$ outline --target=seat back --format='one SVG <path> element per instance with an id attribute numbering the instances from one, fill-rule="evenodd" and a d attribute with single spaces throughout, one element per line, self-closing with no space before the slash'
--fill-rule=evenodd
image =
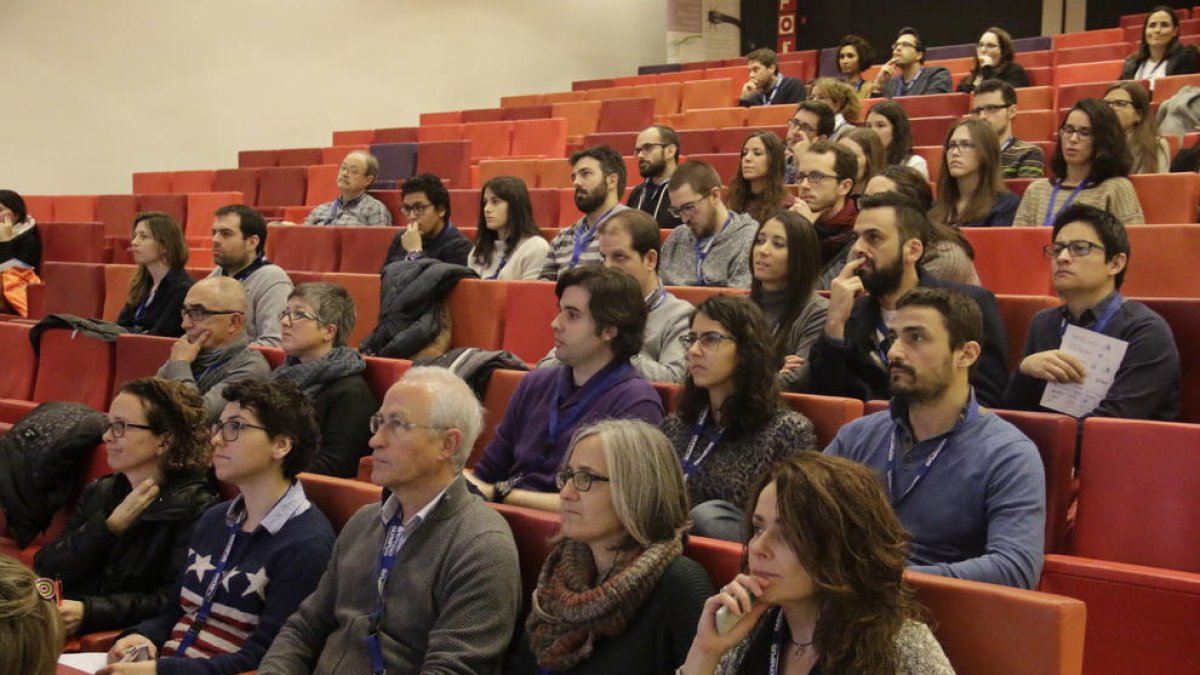
<path id="1" fill-rule="evenodd" d="M 863 415 L 863 402 L 857 399 L 829 396 L 787 393 L 782 395 L 786 404 L 793 410 L 802 414 L 812 422 L 817 439 L 818 447 L 813 449 L 821 450 L 829 444 L 842 426 Z"/>
<path id="2" fill-rule="evenodd" d="M 187 218 L 184 231 L 188 240 L 194 242 L 200 241 L 207 242 L 211 239 L 211 230 L 215 217 L 214 212 L 223 206 L 244 203 L 244 196 L 239 192 L 200 192 L 186 194 L 186 200 Z"/>
<path id="3" fill-rule="evenodd" d="M 703 79 L 701 80 L 693 80 L 682 83 L 680 103 L 680 112 L 686 112 L 692 110 L 710 108 L 721 108 L 736 104 L 736 99 L 730 95 L 735 79 Z M 745 81 L 743 77 L 739 81 Z"/>
<path id="4" fill-rule="evenodd" d="M 1049 109 L 1039 110 L 1027 110 L 1021 109 L 1019 113 L 1013 120 L 1013 132 L 1016 137 L 1032 142 L 1049 141 L 1054 141 L 1059 122 L 1058 112 Z M 1024 107 L 1024 98 L 1022 93 L 1021 104 Z"/>
<path id="5" fill-rule="evenodd" d="M 305 167 L 311 165 L 321 164 L 322 158 L 322 148 L 289 148 L 277 150 L 277 167 Z"/>
<path id="6" fill-rule="evenodd" d="M 378 159 L 380 167 L 376 180 L 393 181 L 409 178 L 415 173 L 417 144 L 413 142 L 407 143 L 377 143 L 370 146 L 372 154 Z"/>
<path id="7" fill-rule="evenodd" d="M 162 365 L 168 360 L 175 338 L 135 334 L 123 334 L 118 336 L 115 346 L 114 371 L 112 397 L 121 385 L 130 380 L 154 376 Z"/>
<path id="8" fill-rule="evenodd" d="M 535 588 L 544 562 L 552 547 L 549 540 L 557 534 L 561 523 L 557 514 L 521 507 L 502 504 L 488 504 L 507 519 L 517 546 L 522 584 L 522 598 L 530 598 Z"/>
<path id="9" fill-rule="evenodd" d="M 136 194 L 163 193 L 171 193 L 171 172 L 134 172 L 132 175 L 132 192 Z"/>
<path id="10" fill-rule="evenodd" d="M 493 309 L 505 307 L 508 284 L 504 282 L 475 279 L 463 279 L 456 284 L 446 301 L 452 320 L 452 347 L 476 347 L 488 350 L 500 350 L 503 340 L 504 316 Z M 490 307 L 494 311 L 485 311 Z"/>
<path id="11" fill-rule="evenodd" d="M 42 246 L 42 260 L 81 263 L 103 263 L 104 237 L 104 225 L 99 222 L 39 222 L 37 226 Z"/>
<path id="12" fill-rule="evenodd" d="M 484 426 L 468 461 L 467 467 L 473 466 L 486 448 L 494 438 L 496 428 L 502 420 L 509 403 L 525 373 L 521 371 L 499 369 L 492 372 L 483 401 L 485 412 Z"/>
<path id="13" fill-rule="evenodd" d="M 1050 228 L 1040 227 L 1025 228 L 964 228 L 960 231 L 970 242 L 976 253 L 975 266 L 983 286 L 995 293 L 1029 295 L 1046 295 L 1050 289 L 1049 261 L 1044 258 L 1041 248 L 1050 242 Z"/>
<path id="14" fill-rule="evenodd" d="M 129 283 L 137 269 L 137 265 L 109 264 L 104 267 L 104 285 L 105 293 L 101 318 L 107 321 L 116 321 L 128 298 L 129 288 Z"/>
<path id="15" fill-rule="evenodd" d="M 305 204 L 307 170 L 305 166 L 279 166 L 281 167 L 259 169 L 258 207 L 283 207 L 287 206 Z"/>
<path id="16" fill-rule="evenodd" d="M 105 272 L 103 264 L 55 262 L 47 262 L 42 265 L 41 277 L 45 285 L 45 297 L 42 307 L 42 316 L 50 314 L 71 314 L 82 317 L 99 318 L 103 311 L 105 295 Z"/>
<path id="17" fill-rule="evenodd" d="M 333 527 L 335 533 L 340 533 L 347 521 L 363 507 L 381 501 L 381 488 L 372 484 L 341 478 L 304 472 L 298 475 L 306 496 L 325 516 Z"/>
<path id="18" fill-rule="evenodd" d="M 1200 225 L 1181 225 L 1127 228 L 1131 252 L 1129 265 L 1122 291 L 1127 297 L 1157 297 L 1200 298 L 1200 287 L 1191 271 L 1191 262 L 1200 251 Z"/>
<path id="19" fill-rule="evenodd" d="M 0 323 L 0 350 L 5 356 L 5 366 L 0 369 L 0 398 L 8 399 L 31 400 L 37 367 L 37 359 L 30 341 L 30 324 L 5 321 Z"/>
<path id="20" fill-rule="evenodd" d="M 239 192 L 243 195 L 244 203 L 250 206 L 255 206 L 259 204 L 259 180 L 260 174 L 266 168 L 240 168 L 217 170 L 214 175 L 213 190 L 219 192 Z"/>
<path id="21" fill-rule="evenodd" d="M 317 164 L 306 166 L 306 189 L 303 204 L 307 206 L 315 206 L 332 201 L 340 195 L 337 185 L 337 177 L 340 170 L 340 164 Z"/>
<path id="22" fill-rule="evenodd" d="M 365 356 L 367 366 L 364 377 L 378 400 L 382 401 L 387 391 L 411 366 L 412 362 L 407 360 Z"/>
<path id="23" fill-rule="evenodd" d="M 1034 316 L 1044 309 L 1061 305 L 1057 298 L 1042 295 L 1031 296 L 998 294 L 996 296 L 1008 339 L 1008 372 L 1015 371 L 1023 357 L 1025 344 L 1028 337 L 1028 329 Z"/>
<path id="24" fill-rule="evenodd" d="M 736 176 L 738 171 L 740 160 L 740 147 L 738 153 L 698 154 L 690 156 L 690 159 L 696 161 L 702 161 L 710 165 L 717 173 L 721 179 L 722 183 L 728 185 Z"/>
<path id="25" fill-rule="evenodd" d="M 1046 508 L 1045 553 L 1058 553 L 1067 551 L 1068 511 L 1072 502 L 1076 438 L 1076 420 L 1063 415 L 1023 411 L 993 410 L 998 415 L 1015 426 L 1035 443 L 1043 463 L 1046 481 Z"/>
<path id="26" fill-rule="evenodd" d="M 135 195 L 101 195 L 97 197 L 95 220 L 104 223 L 104 234 L 128 239 L 131 234 L 133 219 L 137 212 L 137 199 Z"/>
<path id="27" fill-rule="evenodd" d="M 512 133 L 513 123 L 506 121 L 494 121 L 484 122 L 480 121 L 463 125 L 463 133 L 461 137 L 471 141 L 472 145 L 471 155 L 473 160 L 483 157 L 504 157 L 511 154 Z"/>
<path id="28" fill-rule="evenodd" d="M 338 269 L 344 273 L 373 274 L 378 275 L 383 265 L 386 253 L 392 241 L 402 230 L 398 227 L 364 227 L 341 227 L 341 251 Z"/>
<path id="29" fill-rule="evenodd" d="M 41 334 L 39 366 L 33 394 L 34 401 L 73 401 L 85 404 L 97 410 L 107 410 L 113 377 L 114 345 L 68 329 L 48 329 Z"/>
<path id="30" fill-rule="evenodd" d="M 274 167 L 279 165 L 279 150 L 247 150 L 238 152 L 238 168 L 251 168 Z"/>
<path id="31" fill-rule="evenodd" d="M 1171 328 L 1179 354 L 1181 367 L 1181 421 L 1191 423 L 1200 423 L 1200 299 L 1164 298 L 1140 298 L 1142 302 L 1165 319 Z"/>
<path id="32" fill-rule="evenodd" d="M 419 142 L 417 150 L 417 173 L 432 173 L 450 184 L 447 187 L 470 187 L 471 140 L 448 140 L 441 141 Z"/>
<path id="33" fill-rule="evenodd" d="M 71 222 L 90 222 L 98 220 L 96 211 L 97 205 L 97 195 L 65 195 L 53 197 L 53 220 Z"/>
<path id="34" fill-rule="evenodd" d="M 267 243 L 267 257 L 285 270 L 292 271 L 336 272 L 339 266 L 341 237 L 340 228 L 320 226 L 287 226 L 271 225 L 268 230 Z"/>
<path id="35" fill-rule="evenodd" d="M 601 113 L 602 101 L 598 100 L 575 101 L 557 102 L 552 104 L 552 117 L 566 119 L 568 137 L 581 137 L 596 132 Z"/>
<path id="36" fill-rule="evenodd" d="M 545 117 L 543 118 L 514 121 L 512 125 L 512 133 L 511 154 L 516 156 L 556 158 L 565 156 L 568 131 L 568 123 L 565 118 Z"/>
<path id="37" fill-rule="evenodd" d="M 1187 173 L 1167 173 L 1134 175 L 1128 176 L 1137 193 L 1147 224 L 1155 224 L 1190 223 L 1196 221 L 1197 209 L 1200 204 L 1200 175 L 1193 172 Z"/>
<path id="38" fill-rule="evenodd" d="M 550 323 L 558 313 L 558 302 L 552 282 L 538 281 L 513 281 L 508 283 L 505 306 L 505 316 L 502 347 L 529 363 L 535 363 L 547 354 L 553 345 L 553 339 Z"/>

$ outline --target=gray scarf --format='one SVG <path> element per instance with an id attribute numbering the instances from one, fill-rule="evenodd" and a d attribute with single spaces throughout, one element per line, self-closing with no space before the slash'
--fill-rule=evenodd
<path id="1" fill-rule="evenodd" d="M 365 359 L 354 349 L 344 346 L 335 348 L 321 358 L 305 363 L 300 362 L 296 357 L 288 357 L 285 363 L 271 373 L 270 378 L 291 380 L 301 387 L 310 398 L 315 398 L 328 384 L 346 377 L 364 372 L 366 368 Z"/>
<path id="2" fill-rule="evenodd" d="M 249 339 L 244 333 L 233 342 L 223 347 L 209 351 L 201 351 L 191 365 L 192 372 L 200 392 L 206 392 L 214 386 L 222 381 L 230 363 L 235 357 L 248 347 Z"/>

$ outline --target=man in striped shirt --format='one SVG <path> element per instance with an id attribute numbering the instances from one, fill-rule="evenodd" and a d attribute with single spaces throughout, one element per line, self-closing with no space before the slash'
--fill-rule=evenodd
<path id="1" fill-rule="evenodd" d="M 1042 149 L 1036 144 L 1013 137 L 1012 122 L 1017 113 L 1017 95 L 1015 89 L 1008 83 L 1001 80 L 992 79 L 983 81 L 973 92 L 971 113 L 989 123 L 1000 141 L 1002 178 L 1040 178 L 1044 176 L 1045 157 Z"/>
<path id="2" fill-rule="evenodd" d="M 608 145 L 601 145 L 577 151 L 571 158 L 575 206 L 584 214 L 581 219 L 558 234 L 551 242 L 551 248 L 539 276 L 540 280 L 556 281 L 561 272 L 579 265 L 601 265 L 602 261 L 596 236 L 600 224 L 615 213 L 630 208 L 620 203 L 626 184 L 626 168 L 622 156 Z"/>

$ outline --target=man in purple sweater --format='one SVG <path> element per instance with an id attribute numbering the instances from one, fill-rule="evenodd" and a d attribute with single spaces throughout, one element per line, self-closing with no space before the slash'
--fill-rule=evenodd
<path id="1" fill-rule="evenodd" d="M 641 351 L 647 314 L 646 304 L 636 280 L 624 272 L 600 266 L 582 266 L 563 271 L 556 283 L 560 312 L 551 324 L 554 333 L 556 358 L 565 366 L 535 370 L 523 378 L 507 408 L 495 436 L 472 471 L 464 473 L 486 497 L 495 501 L 557 512 L 559 503 L 554 478 L 576 428 L 607 418 L 635 418 L 657 425 L 663 420 L 662 400 L 650 384 L 640 377 L 629 360 Z"/>

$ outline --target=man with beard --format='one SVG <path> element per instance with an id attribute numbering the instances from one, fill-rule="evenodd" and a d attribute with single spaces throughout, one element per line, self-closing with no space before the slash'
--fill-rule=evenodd
<path id="1" fill-rule="evenodd" d="M 954 283 L 925 274 L 918 266 L 933 227 L 925 214 L 900 194 L 888 192 L 863 198 L 854 231 L 857 238 L 850 251 L 850 260 L 832 284 L 825 328 L 810 352 L 811 393 L 851 397 L 865 400 L 890 398 L 888 351 L 893 341 L 888 337 L 888 326 L 895 315 L 897 300 L 917 286 L 952 288 L 974 299 L 982 313 L 984 338 L 978 363 L 969 376 L 981 405 L 998 406 L 1007 383 L 1007 339 L 995 296 L 985 289 Z"/>
<path id="2" fill-rule="evenodd" d="M 749 257 L 758 224 L 749 214 L 729 212 L 721 198 L 721 181 L 713 167 L 701 161 L 687 161 L 677 169 L 668 184 L 670 211 L 676 214 L 686 226 L 674 229 L 664 243 L 659 271 L 664 284 L 683 286 L 715 286 L 749 288 L 751 281 Z"/>
<path id="3" fill-rule="evenodd" d="M 538 279 L 556 281 L 561 272 L 579 265 L 599 265 L 603 263 L 596 237 L 600 224 L 615 213 L 629 208 L 619 203 L 626 186 L 626 169 L 622 156 L 606 144 L 577 151 L 570 157 L 575 206 L 584 214 L 581 219 L 558 234 L 551 242 L 551 248 Z"/>
<path id="4" fill-rule="evenodd" d="M 854 200 L 849 198 L 857 169 L 857 161 L 852 152 L 844 146 L 822 139 L 813 142 L 796 157 L 798 170 L 793 181 L 799 185 L 799 199 L 792 209 L 812 222 L 821 242 L 821 265 L 826 267 L 854 237 L 853 227 L 858 211 Z"/>
<path id="5" fill-rule="evenodd" d="M 797 103 L 805 99 L 806 89 L 803 80 L 779 74 L 779 61 L 776 52 L 768 48 L 759 48 L 746 55 L 749 78 L 740 92 L 739 105 L 743 107 Z"/>
<path id="6" fill-rule="evenodd" d="M 244 330 L 253 345 L 276 347 L 280 345 L 281 323 L 278 317 L 286 305 L 287 299 L 293 288 L 291 280 L 283 269 L 271 263 L 265 256 L 266 241 L 268 233 L 266 222 L 258 211 L 246 205 L 224 205 L 214 212 L 215 219 L 212 228 L 212 256 L 216 267 L 206 278 L 229 277 L 241 283 L 245 290 L 247 304 L 244 313 Z"/>
<path id="7" fill-rule="evenodd" d="M 909 563 L 916 571 L 1031 589 L 1039 578 L 1042 561 L 1045 519 L 1045 473 L 1035 444 L 1013 425 L 980 406 L 969 382 L 969 371 L 980 355 L 983 321 L 978 305 L 965 295 L 947 288 L 916 288 L 897 301 L 895 315 L 889 323 L 888 375 L 894 396 L 889 409 L 845 424 L 824 452 L 858 461 L 879 472 L 900 520 L 912 536 Z"/>
<path id="8" fill-rule="evenodd" d="M 640 209 L 654 217 L 660 228 L 674 228 L 683 223 L 678 217 L 670 212 L 670 202 L 666 199 L 668 181 L 677 169 L 680 146 L 677 134 L 672 128 L 664 125 L 653 125 L 641 131 L 635 142 L 635 153 L 638 159 L 639 174 L 646 180 L 633 189 L 627 202 L 628 207 Z"/>
<path id="9" fill-rule="evenodd" d="M 922 38 L 916 29 L 907 26 L 900 29 L 892 46 L 892 58 L 882 66 L 872 85 L 876 94 L 889 98 L 908 96 L 944 93 L 949 93 L 953 87 L 951 75 L 947 68 L 939 66 L 925 66 L 925 49 Z"/>

